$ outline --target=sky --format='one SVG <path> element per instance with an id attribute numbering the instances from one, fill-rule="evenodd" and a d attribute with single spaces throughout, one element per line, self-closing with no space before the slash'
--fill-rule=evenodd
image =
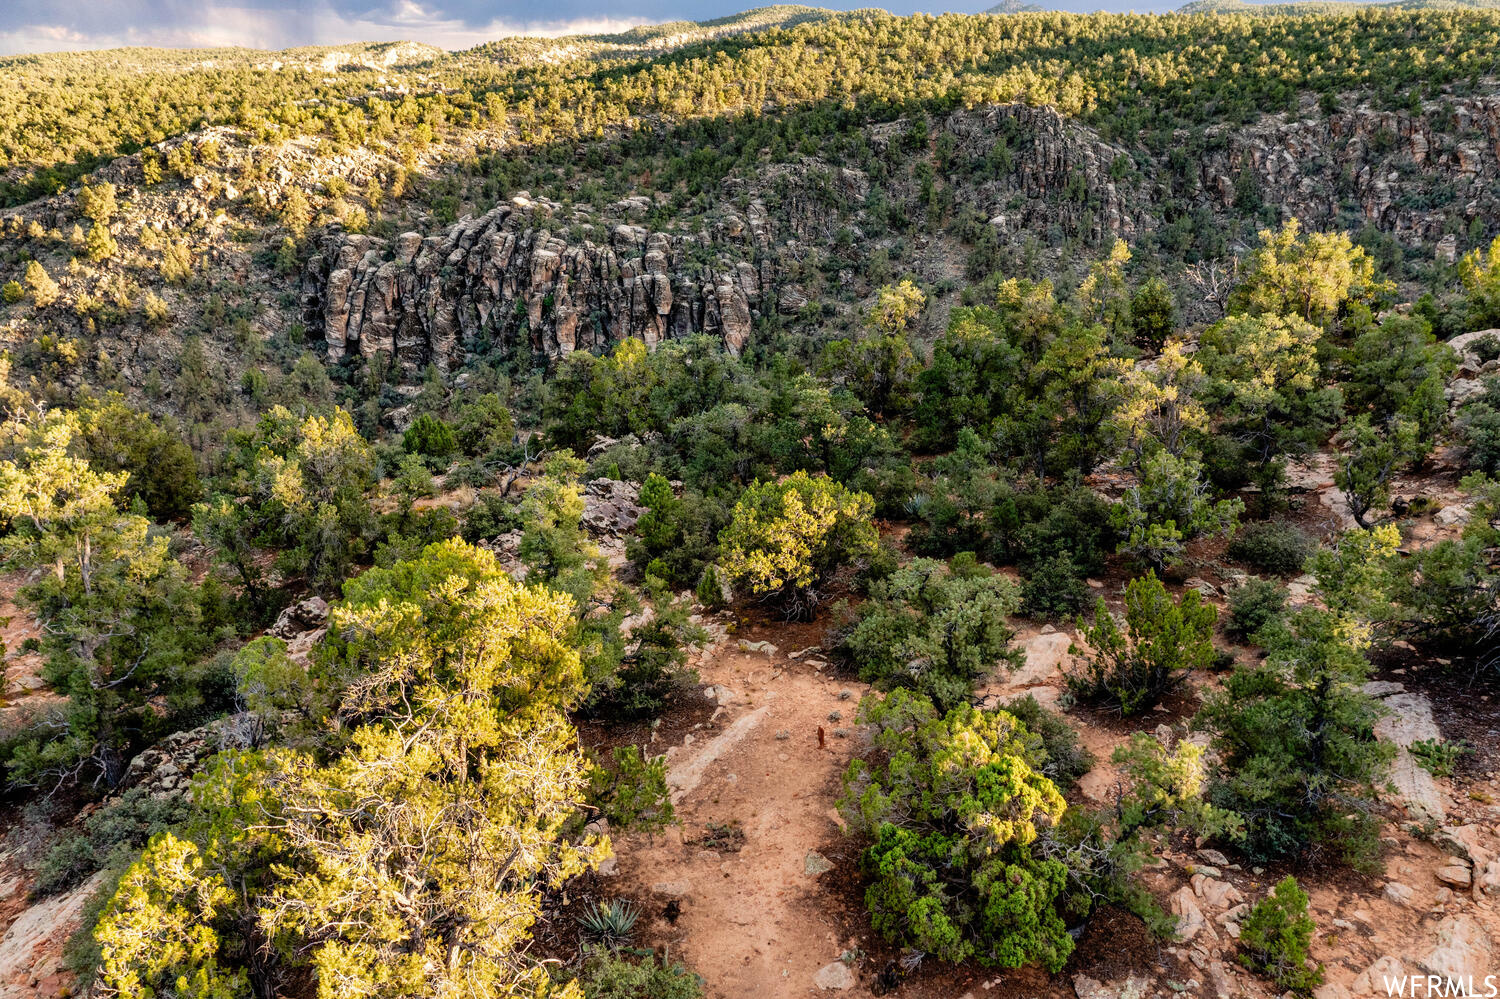
<path id="1" fill-rule="evenodd" d="M 683 19 L 700 20 L 728 15 L 770 0 L 547 0 L 543 3 L 520 0 L 0 0 L 0 55 L 133 45 L 184 47 L 234 45 L 268 49 L 368 41 L 413 40 L 448 49 L 466 48 L 505 35 L 613 32 L 640 24 Z M 937 0 L 933 3 L 881 3 L 877 0 L 809 0 L 819 6 L 841 9 L 878 5 L 899 14 L 942 11 L 973 12 L 994 4 L 995 0 Z M 1154 4 L 1116 0 L 1058 0 L 1044 5 L 1061 9 L 1152 9 Z"/>

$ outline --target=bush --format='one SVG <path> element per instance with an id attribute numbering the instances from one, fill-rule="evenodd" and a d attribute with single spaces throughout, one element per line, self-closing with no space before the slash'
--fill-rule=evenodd
<path id="1" fill-rule="evenodd" d="M 1468 349 L 1473 352 L 1481 364 L 1487 363 L 1492 360 L 1500 359 L 1500 339 L 1495 333 L 1491 332 L 1472 340 Z"/>
<path id="2" fill-rule="evenodd" d="M 1343 615 L 1310 608 L 1300 611 L 1270 636 L 1269 655 L 1264 664 L 1236 669 L 1226 680 L 1223 690 L 1208 698 L 1193 724 L 1212 733 L 1218 764 L 1208 796 L 1215 806 L 1241 814 L 1245 823 L 1244 849 L 1255 860 L 1287 859 L 1330 851 L 1357 866 L 1367 866 L 1378 853 L 1379 820 L 1375 815 L 1375 781 L 1382 777 L 1392 750 L 1374 737 L 1374 724 L 1381 711 L 1378 702 L 1360 690 L 1370 668 Z"/>
<path id="3" fill-rule="evenodd" d="M 1149 566 L 1158 569 L 1179 564 L 1185 556 L 1185 545 L 1199 536 L 1218 534 L 1229 535 L 1235 530 L 1244 503 L 1238 498 L 1213 501 L 1201 462 L 1191 456 L 1179 458 L 1163 450 L 1144 459 L 1139 470 L 1139 482 L 1128 489 L 1111 511 L 1111 520 L 1123 539 L 1118 547 L 1118 552 L 1131 554 Z"/>
<path id="4" fill-rule="evenodd" d="M 1079 742 L 1077 733 L 1060 714 L 1043 707 L 1032 695 L 1028 694 L 1004 705 L 1004 710 L 1014 716 L 1030 732 L 1039 738 L 1045 751 L 1045 760 L 1039 767 L 1042 773 L 1061 787 L 1070 787 L 1094 767 L 1095 756 Z"/>
<path id="5" fill-rule="evenodd" d="M 1500 474 L 1500 376 L 1490 376 L 1483 381 L 1484 391 L 1465 405 L 1458 421 L 1458 426 L 1464 445 L 1467 466 L 1474 471 L 1490 475 Z"/>
<path id="6" fill-rule="evenodd" d="M 1018 653 L 1008 646 L 1015 633 L 1005 621 L 1017 604 L 1015 583 L 976 565 L 964 572 L 964 563 L 955 558 L 955 572 L 936 560 L 918 559 L 870 586 L 869 599 L 859 606 L 851 622 L 837 632 L 833 643 L 839 657 L 858 668 L 860 678 L 883 690 L 905 687 L 926 695 L 941 710 L 969 702 L 975 682 L 1004 660 L 1019 666 Z"/>
<path id="7" fill-rule="evenodd" d="M 1436 777 L 1447 777 L 1452 775 L 1459 759 L 1473 750 L 1463 743 L 1452 743 L 1439 739 L 1415 740 L 1408 748 L 1411 754 L 1423 768 Z"/>
<path id="8" fill-rule="evenodd" d="M 687 601 L 674 599 L 655 576 L 648 576 L 646 581 L 654 612 L 647 621 L 630 629 L 619 662 L 611 674 L 596 678 L 584 708 L 585 714 L 611 720 L 635 720 L 653 717 L 661 713 L 672 693 L 697 682 L 697 673 L 685 667 L 687 656 L 685 646 L 704 641 L 704 631 L 688 621 L 690 607 Z"/>
<path id="9" fill-rule="evenodd" d="M 1398 608 L 1401 629 L 1414 639 L 1445 651 L 1483 650 L 1492 640 L 1497 619 L 1497 599 L 1500 595 L 1500 571 L 1493 567 L 1490 551 L 1496 543 L 1489 530 L 1472 530 L 1459 540 L 1447 539 L 1414 553 L 1397 566 L 1390 596 Z M 1477 510 L 1470 525 L 1479 519 Z"/>
<path id="10" fill-rule="evenodd" d="M 1039 834 L 1060 820 L 1067 806 L 1054 783 L 1038 771 L 1045 758 L 1039 741 L 1011 714 L 963 705 L 943 715 L 922 695 L 898 690 L 885 697 L 869 696 L 861 706 L 860 720 L 874 728 L 877 753 L 871 761 L 855 760 L 847 771 L 839 807 L 853 830 L 873 840 L 862 854 L 862 868 L 873 879 L 865 895 L 875 929 L 889 941 L 953 963 L 975 958 L 982 966 L 1015 967 L 1037 962 L 1056 973 L 1074 948 L 1056 907 L 1068 876 L 1063 862 L 1044 858 L 1033 848 Z"/>
<path id="11" fill-rule="evenodd" d="M 1241 641 L 1250 641 L 1269 623 L 1280 618 L 1285 611 L 1288 592 L 1285 587 L 1257 577 L 1251 577 L 1231 593 L 1229 599 L 1229 619 L 1224 630 L 1232 637 Z"/>
<path id="12" fill-rule="evenodd" d="M 677 822 L 666 782 L 666 756 L 645 757 L 637 745 L 616 747 L 613 751 L 614 771 L 595 766 L 590 775 L 593 801 L 613 826 L 622 829 L 636 828 L 657 831 Z"/>
<path id="13" fill-rule="evenodd" d="M 656 958 L 649 956 L 637 964 L 617 954 L 592 954 L 584 963 L 577 980 L 586 999 L 698 999 L 701 993 L 702 980 L 680 964 L 658 963 Z"/>
<path id="14" fill-rule="evenodd" d="M 1306 562 L 1316 548 L 1315 543 L 1303 530 L 1286 521 L 1256 521 L 1241 528 L 1231 542 L 1227 550 L 1228 556 L 1260 571 L 1280 576 L 1293 576 L 1301 573 Z"/>
<path id="15" fill-rule="evenodd" d="M 732 521 L 720 536 L 721 565 L 732 586 L 758 598 L 776 603 L 791 618 L 808 616 L 821 599 L 821 589 L 839 567 L 852 565 L 873 555 L 878 546 L 878 534 L 872 522 L 873 501 L 867 494 L 851 491 L 824 475 L 812 476 L 801 470 L 778 482 L 756 482 L 743 493 L 735 507 Z"/>
<path id="16" fill-rule="evenodd" d="M 1032 485 L 1021 489 L 1003 488 L 988 517 L 990 553 L 995 560 L 1032 566 L 1063 555 L 1070 559 L 1080 575 L 1096 573 L 1103 569 L 1107 553 L 1113 549 L 1118 538 L 1110 522 L 1111 503 L 1085 486 L 1058 486 L 1050 488 Z"/>
<path id="17" fill-rule="evenodd" d="M 1021 596 L 1020 609 L 1023 614 L 1040 619 L 1063 617 L 1080 612 L 1088 598 L 1089 588 L 1080 568 L 1069 554 L 1057 554 L 1044 559 L 1034 565 L 1024 574 L 1020 592 Z"/>
<path id="18" fill-rule="evenodd" d="M 69 830 L 52 846 L 39 865 L 33 892 L 42 896 L 58 893 L 74 886 L 101 869 L 127 866 L 151 837 L 172 827 L 186 818 L 189 807 L 181 797 L 151 798 L 143 788 L 133 788 L 117 799 L 101 807 L 84 820 L 82 831 Z"/>
<path id="19" fill-rule="evenodd" d="M 1309 966 L 1309 948 L 1315 926 L 1308 914 L 1308 896 L 1299 886 L 1295 878 L 1289 875 L 1278 884 L 1270 895 L 1255 904 L 1241 926 L 1239 960 L 1245 967 L 1269 977 L 1278 987 L 1306 995 L 1324 980 L 1322 965 Z"/>
<path id="20" fill-rule="evenodd" d="M 1070 690 L 1082 700 L 1111 703 L 1128 716 L 1153 706 L 1175 687 L 1187 670 L 1208 667 L 1214 660 L 1212 633 L 1217 611 L 1194 590 L 1189 590 L 1176 602 L 1152 572 L 1146 576 L 1132 581 L 1126 591 L 1125 630 L 1121 629 L 1102 599 L 1097 602 L 1093 625 L 1079 619 L 1078 626 L 1089 652 L 1066 678 Z"/>
<path id="21" fill-rule="evenodd" d="M 403 433 L 402 445 L 407 452 L 420 455 L 440 463 L 459 450 L 459 445 L 451 428 L 440 418 L 430 413 L 421 413 Z"/>

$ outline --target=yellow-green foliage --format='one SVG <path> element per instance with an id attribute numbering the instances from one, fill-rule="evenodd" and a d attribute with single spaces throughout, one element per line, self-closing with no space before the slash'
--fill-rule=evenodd
<path id="1" fill-rule="evenodd" d="M 745 491 L 736 506 L 732 522 L 721 535 L 721 565 L 734 587 L 758 598 L 779 598 L 799 612 L 817 602 L 817 589 L 838 568 L 875 553 L 879 538 L 872 522 L 873 501 L 868 494 L 852 491 L 822 475 L 812 476 L 800 470 L 778 482 L 757 482 Z"/>
<path id="2" fill-rule="evenodd" d="M 1056 908 L 1068 874 L 1063 862 L 1043 858 L 1035 846 L 1040 835 L 1060 820 L 1067 806 L 1056 786 L 1036 769 L 1046 757 L 1040 741 L 1009 713 L 961 706 L 942 716 L 924 696 L 899 689 L 883 699 L 874 694 L 861 705 L 860 721 L 873 726 L 879 755 L 870 762 L 858 760 L 849 766 L 839 807 L 855 831 L 871 838 L 861 863 L 873 880 L 865 895 L 875 929 L 889 940 L 955 962 L 973 958 L 986 965 L 1010 968 L 1037 962 L 1056 972 L 1074 948 Z"/>
<path id="3" fill-rule="evenodd" d="M 237 999 L 251 995 L 244 972 L 223 969 L 218 965 L 219 937 L 212 924 L 235 899 L 222 877 L 204 868 L 197 846 L 165 832 L 150 843 L 139 861 L 128 869 L 105 908 L 94 933 L 102 957 L 97 980 L 109 995 L 132 996 L 173 995 L 187 999 Z"/>

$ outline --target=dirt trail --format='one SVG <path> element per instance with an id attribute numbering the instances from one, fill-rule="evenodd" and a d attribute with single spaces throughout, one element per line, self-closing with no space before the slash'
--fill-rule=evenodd
<path id="1" fill-rule="evenodd" d="M 817 994 L 816 976 L 861 941 L 839 938 L 840 903 L 820 883 L 821 849 L 842 849 L 834 809 L 841 774 L 858 748 L 859 735 L 853 720 L 864 685 L 826 676 L 807 659 L 792 661 L 784 648 L 772 655 L 743 649 L 731 638 L 697 665 L 703 682 L 715 686 L 721 707 L 713 724 L 691 735 L 686 746 L 652 747 L 653 752 L 666 751 L 681 826 L 652 841 L 637 835 L 617 841 L 619 880 L 611 887 L 643 904 L 654 936 L 707 980 L 705 995 L 719 999 Z M 744 844 L 702 843 L 707 825 L 739 823 Z M 681 909 L 674 924 L 663 914 L 673 900 Z M 862 997 L 870 993 L 856 985 L 842 994 Z M 818 727 L 825 732 L 825 748 L 818 748 Z M 843 969 L 833 967 L 825 975 L 839 977 Z"/>

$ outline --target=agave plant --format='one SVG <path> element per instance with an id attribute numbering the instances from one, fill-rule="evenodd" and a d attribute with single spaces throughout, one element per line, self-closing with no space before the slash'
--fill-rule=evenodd
<path id="1" fill-rule="evenodd" d="M 620 899 L 613 899 L 603 904 L 596 902 L 577 918 L 582 932 L 585 936 L 611 949 L 623 946 L 628 940 L 640 913 L 638 907 Z"/>

